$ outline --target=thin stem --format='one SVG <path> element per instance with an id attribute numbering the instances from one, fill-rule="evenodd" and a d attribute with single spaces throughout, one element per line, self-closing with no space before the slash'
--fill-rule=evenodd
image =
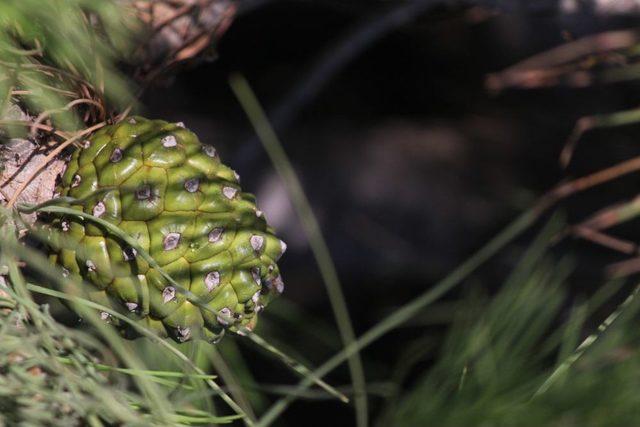
<path id="1" fill-rule="evenodd" d="M 263 110 L 245 78 L 235 75 L 230 78 L 230 84 L 264 146 L 273 163 L 274 167 L 287 187 L 293 204 L 304 226 L 311 248 L 324 281 L 337 324 L 343 343 L 347 347 L 353 344 L 355 340 L 355 335 L 347 306 L 335 266 L 310 203 L 281 143 L 269 123 Z M 368 416 L 366 388 L 366 382 L 361 359 L 357 350 L 348 355 L 348 363 L 355 391 L 354 397 L 358 426 L 368 426 Z"/>

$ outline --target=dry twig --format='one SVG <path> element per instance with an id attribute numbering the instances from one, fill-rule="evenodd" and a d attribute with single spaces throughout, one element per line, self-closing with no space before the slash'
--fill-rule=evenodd
<path id="1" fill-rule="evenodd" d="M 15 204 L 19 196 L 29 185 L 33 180 L 47 165 L 50 162 L 67 147 L 76 141 L 85 136 L 106 125 L 106 122 L 102 122 L 79 132 L 59 145 L 47 155 L 43 162 L 34 169 L 29 176 L 18 188 L 11 197 L 7 205 L 8 208 L 12 208 Z"/>

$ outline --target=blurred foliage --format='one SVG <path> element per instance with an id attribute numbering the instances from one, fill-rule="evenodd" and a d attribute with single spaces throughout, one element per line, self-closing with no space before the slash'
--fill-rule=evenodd
<path id="1" fill-rule="evenodd" d="M 123 5 L 111 0 L 98 1 L 88 0 L 7 0 L 0 3 L 0 99 L 4 108 L 12 101 L 18 100 L 31 116 L 44 113 L 51 118 L 55 127 L 67 130 L 75 130 L 82 126 L 82 121 L 102 121 L 108 116 L 107 103 L 122 107 L 133 99 L 125 79 L 116 67 L 117 60 L 127 56 L 135 27 Z"/>
<path id="2" fill-rule="evenodd" d="M 65 280 L 40 252 L 18 243 L 15 225 L 16 218 L 0 210 L 0 313 L 0 426 L 24 423 L 28 425 L 210 425 L 227 423 L 245 415 L 215 384 L 216 377 L 204 373 L 203 369 L 209 370 L 209 364 L 186 346 L 179 348 L 160 338 L 150 335 L 152 348 L 138 347 L 120 337 L 113 328 L 101 321 L 95 310 L 104 307 L 88 307 L 86 301 L 39 286 Z M 63 326 L 49 314 L 48 304 L 36 303 L 34 294 L 46 294 L 67 300 L 81 310 L 83 320 L 75 329 Z M 221 396 L 230 403 L 235 413 L 217 416 L 211 394 Z M 29 259 L 29 276 L 25 276 L 19 265 L 21 259 Z M 164 361 L 161 365 L 153 364 L 154 359 Z"/>
<path id="3" fill-rule="evenodd" d="M 236 417 L 217 417 L 185 403 L 176 408 L 168 402 L 169 394 L 165 395 L 165 411 L 156 411 L 148 396 L 135 390 L 129 376 L 146 376 L 155 382 L 178 386 L 178 379 L 184 376 L 180 371 L 156 371 L 123 369 L 99 361 L 109 358 L 109 351 L 98 341 L 84 333 L 62 327 L 43 311 L 37 313 L 39 326 L 24 321 L 17 310 L 5 316 L 0 316 L 0 403 L 0 425 L 63 425 L 67 426 L 86 425 L 183 425 L 227 423 Z M 182 387 L 189 390 L 190 386 L 186 384 Z"/>
<path id="4" fill-rule="evenodd" d="M 586 337 L 579 347 L 580 339 L 593 321 L 591 317 L 611 295 L 627 287 L 617 282 L 608 283 L 591 300 L 567 306 L 566 283 L 572 266 L 566 261 L 555 262 L 538 241 L 527 253 L 497 295 L 490 297 L 474 294 L 459 302 L 447 338 L 434 354 L 429 352 L 415 362 L 422 361 L 428 356 L 435 357 L 435 363 L 424 371 L 415 364 L 410 368 L 404 360 L 399 367 L 412 388 L 390 400 L 379 425 L 409 426 L 428 425 L 451 426 L 471 425 L 566 426 L 607 426 L 636 425 L 640 423 L 638 388 L 640 361 L 637 350 L 640 343 L 637 325 L 639 305 L 634 292 L 601 324 L 597 332 Z"/>

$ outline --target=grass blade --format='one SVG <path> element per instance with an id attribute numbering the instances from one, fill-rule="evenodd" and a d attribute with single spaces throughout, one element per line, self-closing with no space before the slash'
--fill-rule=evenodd
<path id="1" fill-rule="evenodd" d="M 411 318 L 423 309 L 459 284 L 484 263 L 533 224 L 539 217 L 540 209 L 531 209 L 523 213 L 492 239 L 477 252 L 437 284 L 412 301 L 402 307 L 370 329 L 353 343 L 333 356 L 312 373 L 321 378 L 343 363 L 351 354 L 361 350 Z M 277 401 L 262 417 L 256 427 L 266 427 L 273 423 L 299 395 L 309 387 L 311 383 L 306 379 L 300 382 L 293 394 Z"/>
<path id="2" fill-rule="evenodd" d="M 285 184 L 291 196 L 292 202 L 307 234 L 310 245 L 326 287 L 339 331 L 345 348 L 355 343 L 355 335 L 345 299 L 333 261 L 317 220 L 300 182 L 275 132 L 268 121 L 265 114 L 254 93 L 244 77 L 234 74 L 230 79 L 230 85 L 264 146 L 277 172 Z M 354 397 L 357 422 L 360 427 L 368 425 L 368 416 L 366 386 L 366 382 L 359 350 L 355 350 L 348 355 L 348 363 L 355 392 Z"/>
<path id="3" fill-rule="evenodd" d="M 574 352 L 563 361 L 552 373 L 539 388 L 534 395 L 533 398 L 537 397 L 545 392 L 584 355 L 586 351 L 595 344 L 598 340 L 634 300 L 640 291 L 640 285 L 638 285 L 626 299 L 599 325 L 595 333 L 591 334 L 576 348 Z"/>

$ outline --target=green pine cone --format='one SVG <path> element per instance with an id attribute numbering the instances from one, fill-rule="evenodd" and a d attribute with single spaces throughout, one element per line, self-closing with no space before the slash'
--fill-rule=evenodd
<path id="1" fill-rule="evenodd" d="M 256 206 L 254 195 L 241 192 L 236 172 L 221 163 L 213 147 L 201 144 L 196 135 L 179 124 L 135 117 L 118 124 L 103 128 L 94 135 L 84 148 L 75 152 L 62 178 L 60 194 L 77 200 L 72 207 L 113 223 L 135 239 L 180 286 L 195 296 L 188 299 L 130 247 L 99 225 L 72 216 L 56 218 L 52 224 L 59 232 L 51 234 L 52 260 L 63 268 L 63 274 L 76 276 L 91 284 L 83 293 L 91 300 L 125 314 L 164 335 L 168 335 L 181 342 L 197 337 L 212 341 L 219 339 L 227 328 L 236 329 L 238 325 L 253 328 L 258 314 L 273 296 L 282 292 L 283 283 L 276 263 L 287 246 L 275 236 Z M 103 319 L 120 327 L 128 335 L 132 332 L 127 325 L 105 312 L 100 315 Z"/>

